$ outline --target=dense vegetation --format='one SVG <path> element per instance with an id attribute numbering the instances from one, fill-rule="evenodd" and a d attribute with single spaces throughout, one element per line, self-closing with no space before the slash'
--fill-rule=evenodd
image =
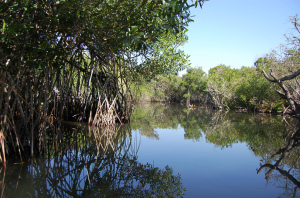
<path id="1" fill-rule="evenodd" d="M 210 105 L 217 108 L 233 109 L 237 107 L 242 107 L 249 110 L 257 110 L 265 112 L 271 112 L 272 110 L 281 111 L 287 105 L 286 102 L 277 95 L 273 89 L 275 85 L 265 79 L 260 69 L 253 67 L 243 67 L 240 69 L 233 69 L 229 66 L 223 65 L 218 65 L 210 70 L 207 76 L 201 68 L 193 68 L 187 69 L 187 74 L 185 74 L 181 77 L 174 75 L 160 75 L 150 81 L 145 81 L 141 86 L 142 92 L 139 99 L 141 100 L 162 101 L 173 101 L 182 102 L 190 99 L 191 103 L 196 103 L 202 105 Z"/>
<path id="2" fill-rule="evenodd" d="M 0 120 L 0 161 L 5 164 L 6 155 L 10 153 L 23 153 L 25 147 L 30 147 L 31 157 L 35 153 L 42 153 L 46 145 L 47 130 L 54 130 L 56 141 L 59 141 L 61 119 L 86 121 L 97 126 L 111 125 L 116 121 L 124 122 L 129 119 L 131 108 L 127 101 L 132 100 L 130 90 L 131 84 L 136 82 L 137 76 L 146 76 L 150 77 L 160 73 L 173 73 L 179 70 L 185 63 L 184 54 L 177 47 L 186 40 L 185 32 L 187 25 L 191 21 L 189 9 L 192 6 L 202 5 L 204 0 L 193 1 L 180 0 L 157 1 L 137 0 L 60 0 L 56 1 L 48 0 L 9 0 L 0 2 Z"/>
<path id="3" fill-rule="evenodd" d="M 254 67 L 243 67 L 239 69 L 233 69 L 225 65 L 218 65 L 205 74 L 201 68 L 187 68 L 187 74 L 182 77 L 176 76 L 177 72 L 189 66 L 188 57 L 180 48 L 187 40 L 186 33 L 188 25 L 191 21 L 189 7 L 202 5 L 205 0 L 190 1 L 184 0 L 149 1 L 145 0 L 80 0 L 60 0 L 56 1 L 46 0 L 9 0 L 0 2 L 0 151 L 0 161 L 5 164 L 7 154 L 21 154 L 29 148 L 31 157 L 36 153 L 43 153 L 47 144 L 47 134 L 52 130 L 55 144 L 61 140 L 60 128 L 61 120 L 86 121 L 95 126 L 103 126 L 114 125 L 115 121 L 124 122 L 129 120 L 132 108 L 130 101 L 138 100 L 165 101 L 181 101 L 207 103 L 219 109 L 227 109 L 238 107 L 263 111 L 291 111 L 300 117 L 299 98 L 299 36 L 292 36 L 280 55 L 273 53 L 257 60 Z M 299 34 L 299 25 L 296 16 L 292 22 Z M 274 68 L 270 74 L 266 73 L 270 68 Z"/>
<path id="4" fill-rule="evenodd" d="M 243 110 L 251 110 L 263 112 L 271 112 L 294 113 L 299 110 L 300 98 L 299 92 L 300 86 L 298 81 L 300 72 L 300 33 L 299 29 L 300 25 L 297 17 L 290 18 L 295 28 L 297 35 L 292 35 L 287 37 L 287 43 L 283 46 L 281 46 L 279 51 L 274 51 L 258 59 L 251 68 L 244 66 L 239 69 L 235 69 L 225 65 L 221 64 L 210 69 L 207 75 L 201 68 L 188 68 L 187 73 L 180 77 L 173 75 L 160 75 L 151 80 L 144 80 L 140 89 L 142 94 L 137 98 L 140 100 L 163 101 L 189 101 L 203 105 L 208 104 L 220 109 L 232 109 L 237 108 Z M 267 71 L 270 71 L 270 77 L 268 77 Z"/>

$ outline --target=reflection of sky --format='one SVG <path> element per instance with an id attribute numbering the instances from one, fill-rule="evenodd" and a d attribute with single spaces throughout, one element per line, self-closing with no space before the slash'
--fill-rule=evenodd
<path id="1" fill-rule="evenodd" d="M 239 143 L 235 144 L 231 147 L 222 149 L 206 141 L 204 133 L 199 141 L 188 140 L 184 139 L 184 129 L 180 127 L 176 130 L 172 129 L 156 129 L 160 140 L 150 139 L 137 133 L 133 133 L 133 138 L 141 138 L 141 143 L 138 154 L 138 160 L 142 163 L 152 163 L 159 168 L 163 168 L 167 165 L 174 169 L 174 174 L 181 174 L 183 185 L 186 189 L 186 197 L 275 197 L 279 196 L 282 191 L 271 185 L 266 186 L 266 183 L 264 179 L 265 175 L 261 173 L 257 175 L 256 171 L 259 167 L 260 163 L 260 159 L 253 154 L 248 148 L 246 143 Z"/>

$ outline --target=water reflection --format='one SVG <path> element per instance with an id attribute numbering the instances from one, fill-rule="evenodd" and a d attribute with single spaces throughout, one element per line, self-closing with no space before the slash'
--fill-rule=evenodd
<path id="1" fill-rule="evenodd" d="M 131 129 L 129 125 L 123 125 L 118 128 L 106 128 L 102 130 L 98 128 L 89 128 L 87 132 L 86 127 L 81 126 L 63 129 L 68 137 L 62 138 L 63 142 L 53 149 L 49 149 L 45 159 L 41 157 L 36 159 L 32 164 L 28 163 L 10 165 L 6 171 L 2 170 L 2 192 L 1 197 L 133 197 L 149 197 L 153 196 L 170 197 L 176 197 L 183 194 L 184 189 L 181 183 L 180 175 L 173 176 L 173 170 L 167 166 L 163 169 L 157 168 L 150 164 L 139 164 L 137 155 L 139 142 L 131 137 Z M 48 145 L 53 145 L 50 137 Z"/>
<path id="2" fill-rule="evenodd" d="M 298 128 L 295 132 L 291 132 L 291 134 L 286 138 L 282 140 L 286 142 L 277 152 L 266 155 L 264 159 L 262 160 L 262 164 L 256 173 L 260 173 L 263 169 L 265 171 L 266 180 L 271 182 L 283 189 L 284 191 L 283 195 L 287 197 L 296 197 L 298 191 L 300 187 L 300 159 L 299 161 L 300 155 L 300 129 Z"/>
<path id="3" fill-rule="evenodd" d="M 212 117 L 213 113 L 210 109 L 205 108 L 197 107 L 193 110 L 190 110 L 185 107 L 185 105 L 175 104 L 167 104 L 156 103 L 152 104 L 144 104 L 135 106 L 135 111 L 132 117 L 131 126 L 133 130 L 137 130 L 143 135 L 150 138 L 159 139 L 159 137 L 156 131 L 157 128 L 164 129 L 177 129 L 179 125 L 185 130 L 185 134 L 184 138 L 188 139 L 192 139 L 196 141 L 199 141 L 202 135 L 203 130 Z"/>
<path id="4" fill-rule="evenodd" d="M 288 197 L 295 197 L 299 196 L 298 190 L 300 186 L 300 130 L 297 121 L 290 119 L 291 124 L 289 124 L 280 116 L 276 117 L 262 114 L 257 115 L 253 115 L 246 113 L 239 113 L 215 111 L 208 109 L 199 107 L 190 111 L 184 107 L 156 104 L 158 107 L 148 106 L 148 107 L 143 106 L 143 116 L 139 116 L 139 109 L 136 116 L 137 121 L 133 129 L 139 130 L 141 134 L 148 136 L 151 134 L 157 138 L 159 138 L 157 134 L 152 132 L 157 128 L 178 128 L 179 125 L 184 128 L 184 138 L 198 141 L 205 136 L 206 141 L 210 142 L 222 149 L 229 147 L 238 142 L 246 142 L 250 150 L 261 159 L 261 164 L 256 165 L 259 167 L 257 173 L 259 173 L 264 170 L 265 172 L 267 184 L 283 190 L 281 196 Z M 160 111 L 159 115 L 157 112 L 157 107 Z M 147 127 L 144 127 L 146 122 Z"/>
<path id="5" fill-rule="evenodd" d="M 152 164 L 139 162 L 139 149 L 142 142 L 131 132 L 136 131 L 154 141 L 159 140 L 161 134 L 160 129 L 176 130 L 181 127 L 184 131 L 183 141 L 192 140 L 197 144 L 203 143 L 204 138 L 208 144 L 212 144 L 224 150 L 239 142 L 244 142 L 254 155 L 261 159 L 257 163 L 257 171 L 260 175 L 265 174 L 267 183 L 272 189 L 281 188 L 283 192 L 277 196 L 294 197 L 299 196 L 300 168 L 300 131 L 296 122 L 289 120 L 292 124 L 288 124 L 280 117 L 273 117 L 269 115 L 253 115 L 246 113 L 222 112 L 200 107 L 189 110 L 184 105 L 160 104 L 145 104 L 136 106 L 130 125 L 122 125 L 115 128 L 106 128 L 101 130 L 97 128 L 88 128 L 82 125 L 64 125 L 58 139 L 55 132 L 49 134 L 46 151 L 44 157 L 35 158 L 32 163 L 16 164 L 11 163 L 6 170 L 0 169 L 1 175 L 1 197 L 144 197 L 177 197 L 183 195 L 186 186 L 182 181 L 181 176 L 174 174 L 170 167 L 160 168 L 156 167 Z M 184 150 L 186 155 L 197 155 L 207 150 L 195 151 L 189 153 Z M 178 142 L 175 146 L 183 143 Z"/>

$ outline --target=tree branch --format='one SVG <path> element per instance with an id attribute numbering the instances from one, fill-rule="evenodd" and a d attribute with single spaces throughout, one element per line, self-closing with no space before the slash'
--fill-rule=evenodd
<path id="1" fill-rule="evenodd" d="M 299 74 L 300 76 L 300 68 L 299 70 L 291 74 L 279 79 L 278 80 L 282 82 L 288 80 L 290 80 L 296 78 Z M 276 82 L 278 81 L 274 79 L 270 79 L 267 74 L 263 69 L 262 72 L 264 76 L 268 81 L 272 82 Z M 273 78 L 273 76 L 274 74 L 272 70 L 271 69 L 271 73 L 270 73 Z"/>

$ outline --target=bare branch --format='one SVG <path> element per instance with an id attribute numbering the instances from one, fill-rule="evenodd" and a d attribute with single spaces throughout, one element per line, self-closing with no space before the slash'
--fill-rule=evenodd
<path id="1" fill-rule="evenodd" d="M 262 72 L 264 76 L 268 81 L 273 82 L 278 82 L 276 80 L 269 78 L 267 73 L 263 70 L 262 71 Z"/>
<path id="2" fill-rule="evenodd" d="M 299 74 L 300 76 L 300 68 L 299 70 L 291 74 L 280 79 L 280 81 L 284 81 L 293 79 L 297 77 Z"/>
<path id="3" fill-rule="evenodd" d="M 265 71 L 263 69 L 262 72 L 263 74 L 266 79 L 271 82 L 277 82 L 277 80 L 282 82 L 284 81 L 291 80 L 295 78 L 300 75 L 300 68 L 299 70 L 293 73 L 282 78 L 275 80 L 277 79 L 270 79 Z M 273 71 L 271 70 L 270 76 L 271 74 L 272 78 L 274 74 L 275 75 Z"/>

